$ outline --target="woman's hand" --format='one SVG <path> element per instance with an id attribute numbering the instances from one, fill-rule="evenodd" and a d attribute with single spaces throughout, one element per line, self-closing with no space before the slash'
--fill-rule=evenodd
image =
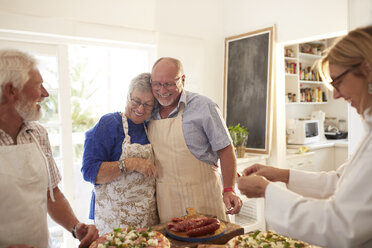
<path id="1" fill-rule="evenodd" d="M 243 176 L 247 176 L 255 174 L 256 175 L 265 177 L 268 180 L 274 182 L 280 181 L 281 182 L 288 183 L 289 179 L 289 170 L 287 169 L 282 169 L 270 166 L 266 166 L 261 164 L 255 164 L 243 170 Z"/>
<path id="2" fill-rule="evenodd" d="M 243 176 L 239 178 L 238 179 L 238 187 L 241 193 L 246 196 L 250 198 L 264 197 L 267 186 L 269 182 L 265 177 L 256 175 L 257 174 L 252 174 L 248 176 Z"/>
<path id="3" fill-rule="evenodd" d="M 127 172 L 136 171 L 142 174 L 147 177 L 152 177 L 156 178 L 158 177 L 157 170 L 154 164 L 151 159 L 133 158 L 126 158 L 125 160 L 124 158 L 125 168 Z"/>

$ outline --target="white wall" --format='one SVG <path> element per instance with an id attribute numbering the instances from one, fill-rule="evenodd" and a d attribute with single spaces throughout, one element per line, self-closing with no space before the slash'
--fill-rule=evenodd
<path id="1" fill-rule="evenodd" d="M 133 1 L 111 0 L 106 1 L 88 0 L 37 0 L 33 1 L 21 0 L 0 0 L 0 28 L 64 35 L 89 37 L 135 41 L 140 40 L 145 43 L 154 41 L 146 39 L 141 39 L 141 32 L 146 33 L 153 30 L 154 24 L 156 0 L 139 0 Z"/>
<path id="2" fill-rule="evenodd" d="M 348 14 L 348 0 L 330 0 L 326 1 L 318 0 L 285 0 L 279 1 L 273 0 L 257 1 L 235 0 L 224 0 L 224 35 L 230 36 L 250 31 L 275 24 L 277 25 L 277 42 L 285 42 L 294 41 L 305 38 L 319 35 L 342 31 L 347 28 Z"/>
<path id="3" fill-rule="evenodd" d="M 186 88 L 209 96 L 223 107 L 224 38 L 235 35 L 245 33 L 276 24 L 277 51 L 281 51 L 284 43 L 293 43 L 344 31 L 348 29 L 348 20 L 355 25 L 359 24 L 372 16 L 370 0 L 311 0 L 267 0 L 263 1 L 241 0 L 112 0 L 105 1 L 95 0 L 11 0 L 0 0 L 0 29 L 45 33 L 81 37 L 87 37 L 157 45 L 158 56 L 174 56 L 180 58 L 184 63 L 187 78 Z M 284 85 L 284 74 L 277 69 L 276 84 L 274 118 L 273 146 L 271 162 L 281 165 L 285 152 L 285 142 Z M 282 68 L 281 54 L 277 54 L 277 68 Z M 352 12 L 349 16 L 349 6 Z"/>
<path id="4" fill-rule="evenodd" d="M 224 37 L 245 33 L 266 27 L 276 25 L 277 36 L 276 37 L 277 44 L 276 48 L 278 52 L 283 51 L 283 44 L 295 43 L 307 40 L 315 39 L 333 33 L 338 33 L 348 29 L 348 0 L 331 0 L 327 1 L 317 0 L 286 0 L 278 1 L 274 0 L 258 1 L 236 0 L 223 0 L 224 17 L 223 30 Z M 284 166 L 286 150 L 285 139 L 285 102 L 284 100 L 285 90 L 283 66 L 283 54 L 277 52 L 276 68 L 276 86 L 274 110 L 273 137 L 271 157 L 268 162 L 273 165 Z"/>
<path id="5" fill-rule="evenodd" d="M 222 0 L 163 0 L 157 1 L 155 21 L 155 30 L 159 32 L 158 41 L 158 56 L 173 56 L 179 58 L 183 62 L 186 75 L 186 89 L 204 94 L 213 99 L 222 109 L 223 89 L 223 78 L 220 73 L 223 69 L 223 46 L 222 25 L 223 21 Z"/>
<path id="6" fill-rule="evenodd" d="M 196 91 L 208 96 L 220 104 L 222 103 L 223 84 L 220 72 L 223 68 L 222 9 L 222 0 L 190 0 L 186 1 L 182 0 L 110 0 L 106 1 L 94 0 L 35 0 L 31 1 L 25 0 L 0 0 L 0 29 L 53 34 L 77 37 L 84 37 L 150 44 L 157 44 L 158 56 L 173 56 L 181 59 L 184 65 L 187 78 L 186 89 Z"/>

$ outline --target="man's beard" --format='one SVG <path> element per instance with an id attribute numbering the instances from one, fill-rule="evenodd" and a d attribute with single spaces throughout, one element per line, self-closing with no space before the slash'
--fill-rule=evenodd
<path id="1" fill-rule="evenodd" d="M 15 104 L 15 108 L 18 113 L 24 120 L 25 121 L 35 121 L 39 120 L 42 116 L 42 112 L 40 108 L 39 110 L 36 104 L 35 106 L 35 103 L 30 101 L 27 101 L 26 97 L 23 95 L 22 95 L 19 101 Z"/>
<path id="2" fill-rule="evenodd" d="M 158 93 L 156 93 L 159 97 L 157 99 L 161 106 L 166 107 L 167 107 L 173 104 L 175 100 L 173 95 L 172 94 L 172 98 L 167 100 L 163 99 L 160 96 L 162 95 Z"/>
<path id="3" fill-rule="evenodd" d="M 167 107 L 173 104 L 174 100 L 172 99 L 167 101 L 163 100 L 163 101 L 158 99 L 158 103 L 159 102 L 161 106 L 166 107 Z"/>

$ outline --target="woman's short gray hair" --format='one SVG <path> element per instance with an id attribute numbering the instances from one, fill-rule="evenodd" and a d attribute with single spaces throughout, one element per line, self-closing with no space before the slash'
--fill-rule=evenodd
<path id="1" fill-rule="evenodd" d="M 31 69 L 35 69 L 37 63 L 36 59 L 29 54 L 15 49 L 1 49 L 0 52 L 0 103 L 3 96 L 2 90 L 2 86 L 10 81 L 14 87 L 20 90 L 22 90 L 24 86 L 29 79 L 29 73 Z"/>
<path id="2" fill-rule="evenodd" d="M 142 92 L 152 92 L 151 84 L 150 81 L 151 77 L 151 73 L 142 73 L 140 74 L 131 80 L 131 82 L 129 86 L 128 95 L 129 98 L 131 94 L 134 90 L 138 90 Z"/>

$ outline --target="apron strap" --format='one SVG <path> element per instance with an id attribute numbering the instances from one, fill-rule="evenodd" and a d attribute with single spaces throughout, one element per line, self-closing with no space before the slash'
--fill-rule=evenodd
<path id="1" fill-rule="evenodd" d="M 33 130 L 29 129 L 25 131 L 29 134 L 31 134 L 30 135 L 34 142 L 37 146 L 40 152 L 41 153 L 44 160 L 47 168 L 48 178 L 48 184 L 49 192 L 52 202 L 55 202 L 55 200 L 52 186 L 51 179 L 50 171 L 49 167 L 49 163 L 44 153 L 41 148 L 39 143 L 32 132 L 32 131 Z"/>
<path id="2" fill-rule="evenodd" d="M 131 144 L 131 137 L 129 135 L 129 128 L 127 118 L 123 112 L 122 116 L 123 128 L 125 136 L 124 140 L 130 144 Z M 143 125 L 147 136 L 147 128 L 145 124 L 145 122 L 143 122 Z"/>
<path id="3" fill-rule="evenodd" d="M 125 115 L 125 113 L 120 114 L 122 115 L 122 122 L 124 134 L 125 135 L 123 143 L 127 143 L 131 144 L 131 138 L 128 133 L 128 129 L 129 129 L 128 125 L 127 118 Z"/>

